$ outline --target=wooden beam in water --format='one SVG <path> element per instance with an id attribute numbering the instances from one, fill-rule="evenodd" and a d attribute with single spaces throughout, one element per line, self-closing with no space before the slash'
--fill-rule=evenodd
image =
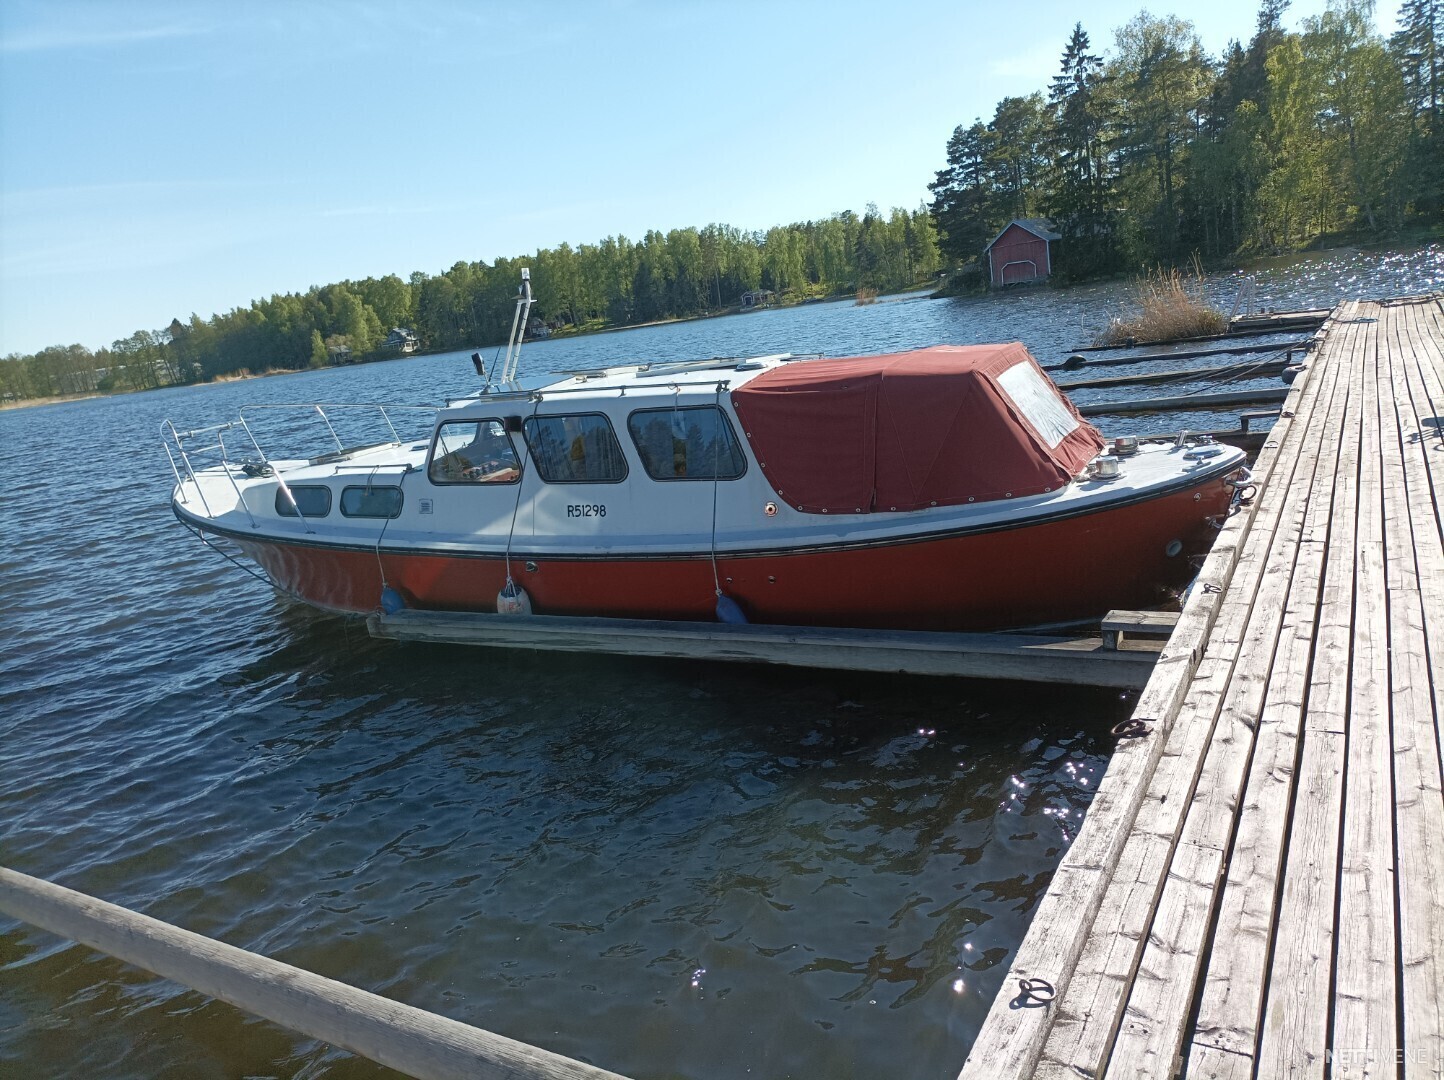
<path id="1" fill-rule="evenodd" d="M 1077 406 L 1080 413 L 1085 416 L 1108 415 L 1125 415 L 1142 413 L 1221 409 L 1241 405 L 1281 402 L 1286 400 L 1290 391 L 1287 387 L 1208 394 L 1199 394 L 1095 403 Z"/>
<path id="2" fill-rule="evenodd" d="M 406 610 L 393 614 L 372 614 L 367 625 L 373 636 L 403 641 L 705 660 L 738 661 L 829 669 L 984 678 L 1139 689 L 1146 684 L 1157 656 L 1154 652 L 1105 649 L 1100 638 L 1073 638 L 1005 633 L 955 633 L 558 616 L 501 616 L 496 614 Z"/>
<path id="3" fill-rule="evenodd" d="M 1192 350 L 1158 351 L 1142 354 L 1098 358 L 1089 360 L 1071 358 L 1063 363 L 1043 366 L 1043 370 L 1051 372 L 1078 370 L 1090 367 L 1121 366 L 1160 360 L 1173 360 L 1194 359 L 1212 356 L 1276 352 L 1305 351 L 1313 338 L 1302 338 L 1284 342 L 1266 343 L 1253 343 L 1228 347 Z"/>
<path id="4" fill-rule="evenodd" d="M 352 1052 L 415 1077 L 439 1080 L 625 1080 L 619 1075 L 359 989 L 180 928 L 66 888 L 0 866 L 0 912 L 67 939 L 76 941 L 295 1031 Z"/>
<path id="5" fill-rule="evenodd" d="M 1194 336 L 1176 339 L 1172 342 L 1140 342 L 1131 346 L 1118 344 L 1110 345 L 1088 345 L 1075 347 L 1072 351 L 1076 353 L 1103 351 L 1124 348 L 1138 348 L 1166 344 L 1188 344 L 1229 340 L 1241 337 L 1274 334 L 1318 327 L 1327 319 L 1329 311 L 1320 311 L 1289 313 L 1266 317 L 1274 320 L 1270 322 L 1259 322 L 1260 316 L 1242 316 L 1235 319 L 1229 332 L 1221 334 Z"/>
<path id="6" fill-rule="evenodd" d="M 1209 366 L 1180 371 L 1160 372 L 1136 375 L 1113 376 L 1056 382 L 1058 389 L 1065 391 L 1157 383 L 1180 382 L 1214 378 L 1234 378 L 1246 376 L 1263 377 L 1281 375 L 1289 365 L 1288 360 L 1268 360 L 1259 362 Z"/>
<path id="7" fill-rule="evenodd" d="M 1230 320 L 1230 334 L 1277 332 L 1281 330 L 1321 325 L 1331 314 L 1330 308 L 1295 312 L 1274 312 L 1236 316 Z"/>

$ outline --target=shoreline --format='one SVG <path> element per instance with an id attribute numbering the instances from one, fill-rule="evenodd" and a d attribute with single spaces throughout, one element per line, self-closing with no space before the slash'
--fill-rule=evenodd
<path id="1" fill-rule="evenodd" d="M 1208 269 L 1208 273 L 1221 276 L 1300 259 L 1310 261 L 1340 251 L 1408 251 L 1442 242 L 1429 231 L 1422 236 L 1403 237 L 1390 242 L 1365 243 L 1357 237 L 1339 236 L 1331 246 L 1311 246 L 1299 251 L 1272 255 L 1257 254 Z M 749 309 L 734 307 L 718 311 L 653 320 L 644 323 L 559 330 L 542 339 L 528 339 L 528 344 L 541 344 L 548 340 L 575 338 L 720 318 L 762 311 L 784 310 L 815 304 L 856 303 L 854 295 L 839 294 L 804 299 Z M 988 295 L 991 290 L 949 292 L 946 286 L 935 282 L 882 294 L 867 303 L 883 303 L 922 298 L 951 299 Z M 26 408 L 121 396 L 142 391 L 124 390 L 109 393 L 97 391 L 0 402 L 0 412 Z M 200 382 L 172 384 L 151 389 L 170 389 L 181 386 L 201 387 L 230 382 L 324 370 L 306 367 L 297 369 L 273 369 L 258 373 L 231 373 Z M 423 350 L 403 356 L 385 357 L 358 362 L 368 364 L 470 351 L 481 351 L 504 347 L 504 343 L 495 342 L 459 348 Z M 1067 289 L 1120 279 L 1118 274 L 1079 281 L 1047 283 L 1041 287 Z"/>

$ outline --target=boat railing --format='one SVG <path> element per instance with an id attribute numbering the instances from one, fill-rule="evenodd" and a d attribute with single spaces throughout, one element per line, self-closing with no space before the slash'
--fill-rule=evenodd
<path id="1" fill-rule="evenodd" d="M 302 418 L 313 417 L 324 429 L 335 449 L 319 456 L 334 461 L 359 451 L 389 445 L 399 446 L 406 441 L 397 429 L 395 416 L 400 413 L 423 413 L 434 417 L 437 406 L 415 406 L 374 403 L 270 403 L 245 405 L 239 410 L 240 422 L 262 462 L 271 463 L 271 459 L 258 440 L 253 425 L 262 415 L 287 413 Z M 336 429 L 340 417 L 335 414 L 354 416 L 370 416 L 373 423 L 378 419 L 391 438 L 378 443 L 373 441 L 347 446 Z M 289 425 L 288 435 L 301 433 L 300 425 Z"/>
<path id="2" fill-rule="evenodd" d="M 185 482 L 187 478 L 209 517 L 214 515 L 196 475 L 197 467 L 203 469 L 210 465 L 231 465 L 225 438 L 228 431 L 245 428 L 243 421 L 233 421 L 185 431 L 176 428 L 169 418 L 161 423 L 162 444 L 166 452 L 176 480 L 176 495 L 182 503 L 188 503 L 190 499 Z M 231 471 L 228 467 L 225 472 L 237 494 L 238 500 L 251 518 L 253 528 L 256 522 Z M 198 465 L 195 458 L 200 458 L 202 462 Z"/>
<path id="3" fill-rule="evenodd" d="M 196 472 L 220 465 L 254 528 L 258 524 L 237 481 L 236 469 L 249 476 L 274 476 L 282 492 L 308 532 L 312 531 L 301 512 L 282 473 L 322 463 L 339 463 L 362 451 L 401 445 L 405 441 L 397 427 L 400 413 L 423 413 L 434 417 L 438 407 L 367 403 L 280 403 L 243 405 L 237 420 L 181 431 L 168 419 L 161 424 L 162 439 L 175 477 L 179 501 L 187 503 L 193 490 L 209 516 L 214 516 Z M 269 414 L 309 417 L 311 431 L 324 431 L 327 442 L 334 444 L 336 450 L 301 459 L 297 465 L 294 458 L 271 459 L 256 432 L 256 421 Z M 368 416 L 373 431 L 379 422 L 391 438 L 346 446 L 338 429 L 354 426 L 340 423 L 340 416 Z M 283 435 L 306 435 L 301 424 L 283 424 Z M 227 435 L 233 433 L 231 442 L 241 441 L 241 448 L 227 445 Z M 289 469 L 277 467 L 280 460 L 288 461 Z"/>

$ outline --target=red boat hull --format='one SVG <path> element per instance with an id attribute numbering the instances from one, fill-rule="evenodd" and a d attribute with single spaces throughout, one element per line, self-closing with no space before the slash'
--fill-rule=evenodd
<path id="1" fill-rule="evenodd" d="M 1007 627 L 1093 616 L 1112 608 L 1154 605 L 1191 578 L 1190 556 L 1207 550 L 1216 532 L 1207 520 L 1226 514 L 1232 493 L 1226 477 L 1214 477 L 1179 491 L 1109 509 L 1032 524 L 884 543 L 718 557 L 717 570 L 724 592 L 738 602 L 752 621 L 779 624 L 958 630 Z M 331 610 L 362 613 L 378 609 L 383 581 L 418 609 L 492 611 L 507 576 L 502 557 L 362 550 L 256 539 L 253 535 L 234 537 L 276 583 L 309 603 Z M 536 614 L 704 620 L 715 619 L 714 573 L 709 557 L 547 557 L 523 553 L 511 556 L 511 577 L 527 590 Z"/>

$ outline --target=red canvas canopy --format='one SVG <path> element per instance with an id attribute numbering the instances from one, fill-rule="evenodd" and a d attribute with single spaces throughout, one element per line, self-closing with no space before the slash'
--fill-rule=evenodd
<path id="1" fill-rule="evenodd" d="M 734 391 L 731 399 L 755 454 L 776 492 L 791 505 L 806 512 L 856 513 L 900 511 L 1053 492 L 1078 473 L 1104 446 L 1102 437 L 1060 393 L 1020 342 L 995 345 L 934 347 L 901 354 L 792 363 L 773 369 Z"/>

